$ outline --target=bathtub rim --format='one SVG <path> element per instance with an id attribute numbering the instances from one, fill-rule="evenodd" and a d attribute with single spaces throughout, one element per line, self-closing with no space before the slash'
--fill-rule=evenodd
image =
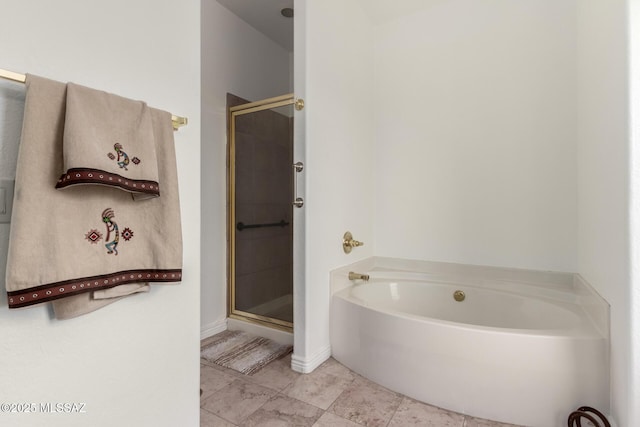
<path id="1" fill-rule="evenodd" d="M 573 273 L 463 264 L 373 256 L 330 271 L 330 294 L 331 298 L 345 289 L 364 282 L 354 283 L 348 279 L 348 272 L 353 271 L 360 273 L 380 272 L 389 273 L 412 273 L 429 275 L 435 280 L 451 283 L 466 283 L 473 284 L 483 282 L 492 284 L 501 283 L 519 284 L 530 290 L 536 288 L 546 293 L 568 296 L 577 300 L 582 310 L 597 333 L 608 340 L 610 336 L 609 312 L 610 306 L 580 274 Z M 519 333 L 532 330 L 514 329 Z M 505 328 L 493 328 L 506 333 Z M 455 325 L 466 325 L 457 322 L 449 322 Z M 477 325 L 467 325 L 472 328 L 481 327 Z M 388 311 L 396 315 L 400 313 L 396 311 Z M 429 319 L 420 316 L 414 318 Z M 546 336 L 548 330 L 542 330 Z M 434 319 L 439 322 L 444 320 Z M 590 338 L 593 334 L 587 334 Z"/>
<path id="2" fill-rule="evenodd" d="M 369 304 L 365 301 L 350 294 L 352 287 L 343 289 L 343 290 L 332 295 L 332 303 L 334 298 L 340 298 L 348 302 L 373 311 L 383 314 L 417 322 L 423 324 L 467 331 L 472 331 L 478 333 L 491 333 L 509 335 L 524 335 L 532 337 L 566 339 L 607 339 L 595 327 L 589 319 L 585 319 L 587 323 L 583 323 L 579 326 L 570 328 L 555 328 L 551 329 L 537 328 L 517 328 L 490 326 L 467 323 L 431 317 L 423 316 L 389 308 L 374 304 Z M 569 310 L 574 314 L 582 318 L 587 315 L 583 312 L 577 312 Z M 353 286 L 367 286 L 366 284 Z M 560 306 L 560 310 L 565 308 Z"/>

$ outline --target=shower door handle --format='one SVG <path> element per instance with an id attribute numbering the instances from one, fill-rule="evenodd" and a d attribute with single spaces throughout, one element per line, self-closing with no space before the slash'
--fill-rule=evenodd
<path id="1" fill-rule="evenodd" d="M 297 184 L 297 174 L 303 171 L 304 167 L 303 163 L 301 162 L 297 162 L 293 164 L 294 172 L 294 197 L 293 206 L 297 207 L 298 208 L 302 208 L 304 204 L 304 201 L 302 197 L 298 197 Z"/>

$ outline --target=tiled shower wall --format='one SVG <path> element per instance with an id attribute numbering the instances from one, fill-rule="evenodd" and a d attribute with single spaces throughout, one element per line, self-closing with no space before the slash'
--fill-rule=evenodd
<path id="1" fill-rule="evenodd" d="M 236 231 L 236 308 L 245 311 L 278 299 L 285 301 L 292 293 L 292 206 L 293 118 L 272 110 L 265 110 L 236 117 L 236 223 L 252 224 L 277 223 L 283 220 L 289 224 L 283 227 L 254 228 Z M 248 102 L 232 95 L 228 95 L 228 105 L 236 105 Z"/>

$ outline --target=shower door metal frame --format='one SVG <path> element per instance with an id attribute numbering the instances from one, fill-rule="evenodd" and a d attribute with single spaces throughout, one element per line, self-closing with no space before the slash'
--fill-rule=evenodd
<path id="1" fill-rule="evenodd" d="M 227 227 L 228 243 L 228 317 L 283 330 L 289 332 L 293 332 L 293 323 L 236 309 L 235 307 L 236 299 L 235 287 L 236 283 L 236 212 L 236 163 L 235 117 L 280 107 L 297 104 L 295 97 L 292 93 L 284 95 L 239 105 L 228 108 L 228 139 L 229 143 L 228 174 L 228 223 Z"/>

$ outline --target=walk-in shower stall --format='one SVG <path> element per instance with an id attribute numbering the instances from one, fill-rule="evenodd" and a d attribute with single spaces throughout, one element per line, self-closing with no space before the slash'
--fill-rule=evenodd
<path id="1" fill-rule="evenodd" d="M 293 166 L 293 95 L 286 95 L 255 102 L 249 102 L 233 95 L 228 95 L 229 125 L 229 195 L 228 229 L 229 249 L 229 317 L 248 321 L 291 331 L 293 324 L 293 221 L 294 175 L 297 169 Z"/>

